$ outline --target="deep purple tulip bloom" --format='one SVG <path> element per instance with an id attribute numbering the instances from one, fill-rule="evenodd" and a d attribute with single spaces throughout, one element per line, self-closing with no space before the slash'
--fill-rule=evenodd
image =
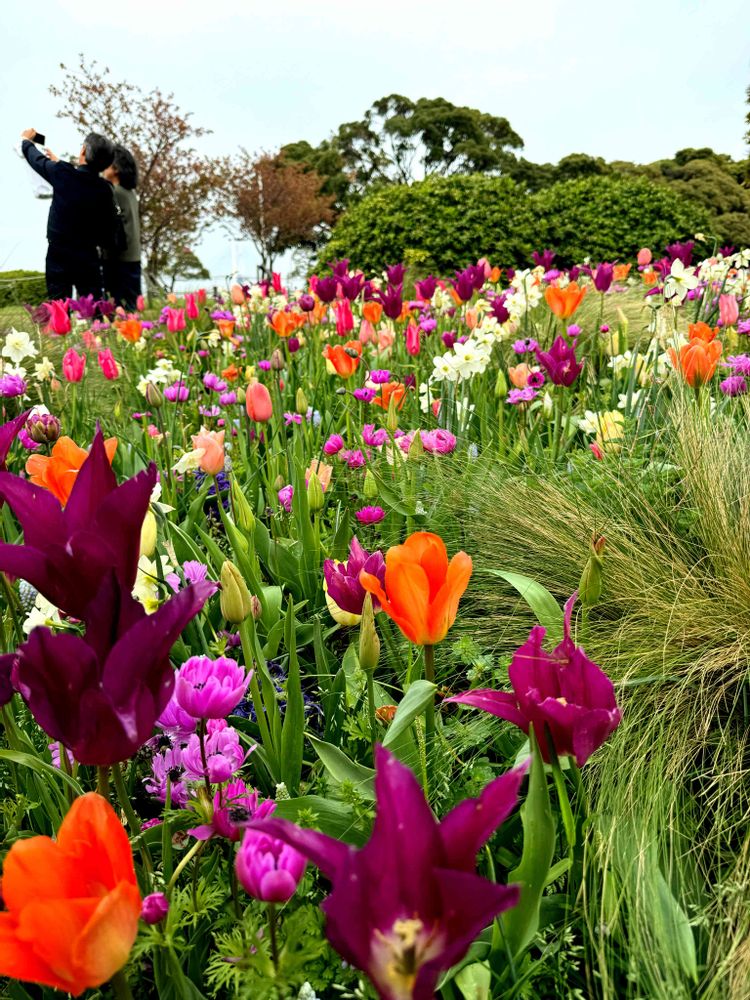
<path id="1" fill-rule="evenodd" d="M 238 779 L 230 782 L 214 794 L 211 823 L 190 829 L 186 831 L 200 841 L 216 836 L 235 842 L 242 840 L 243 830 L 242 824 L 250 819 L 263 819 L 268 817 L 275 811 L 276 802 L 268 799 L 260 801 L 258 792 L 249 788 L 242 779 Z"/>
<path id="2" fill-rule="evenodd" d="M 336 563 L 333 559 L 325 559 L 323 566 L 324 576 L 329 596 L 342 611 L 357 615 L 361 614 L 366 593 L 359 580 L 361 570 L 376 576 L 384 587 L 385 575 L 385 561 L 381 552 L 366 553 L 354 535 L 350 543 L 348 561 Z M 379 602 L 373 597 L 373 607 L 375 611 L 379 610 Z"/>
<path id="3" fill-rule="evenodd" d="M 178 669 L 175 681 L 175 699 L 180 707 L 190 715 L 198 719 L 221 719 L 230 714 L 243 698 L 249 684 L 252 671 L 247 672 L 234 660 L 224 657 L 213 660 L 207 656 L 195 656 L 190 658 Z"/>
<path id="4" fill-rule="evenodd" d="M 437 288 L 437 279 L 431 275 L 422 280 L 415 282 L 415 289 L 418 297 L 422 300 L 428 302 L 431 300 Z"/>
<path id="5" fill-rule="evenodd" d="M 0 426 L 0 472 L 5 471 L 7 458 L 11 447 L 19 432 L 24 425 L 28 417 L 30 411 L 26 410 L 11 420 Z M 0 506 L 2 502 L 2 493 L 0 493 Z"/>
<path id="6" fill-rule="evenodd" d="M 27 581 L 63 612 L 84 620 L 88 604 L 95 596 L 105 575 L 113 570 L 124 594 L 129 595 L 136 579 L 141 530 L 157 475 L 155 464 L 118 486 L 105 452 L 103 435 L 97 431 L 89 456 L 82 465 L 64 509 L 49 491 L 9 473 L 0 471 L 0 498 L 6 501 L 20 522 L 24 532 L 24 545 L 0 544 L 0 570 Z"/>
<path id="7" fill-rule="evenodd" d="M 314 310 L 315 306 L 315 300 L 312 295 L 305 293 L 298 298 L 298 305 L 301 310 L 305 312 L 310 312 Z"/>
<path id="8" fill-rule="evenodd" d="M 513 723 L 527 733 L 532 724 L 544 759 L 549 763 L 549 750 L 545 734 L 547 730 L 558 756 L 571 755 L 580 768 L 619 725 L 621 713 L 616 701 L 613 684 L 607 675 L 585 655 L 584 650 L 574 644 L 570 634 L 570 625 L 573 606 L 578 596 L 576 591 L 565 605 L 563 641 L 550 653 L 541 648 L 547 631 L 542 625 L 532 628 L 528 641 L 515 652 L 509 670 L 513 693 L 479 689 L 445 699 L 445 701 L 474 706 Z"/>
<path id="9" fill-rule="evenodd" d="M 389 319 L 396 320 L 400 317 L 403 306 L 403 302 L 402 293 L 403 289 L 401 284 L 393 284 L 389 283 L 385 290 L 380 289 L 377 293 L 378 301 L 382 304 L 383 310 Z"/>
<path id="10" fill-rule="evenodd" d="M 536 267 L 543 267 L 545 271 L 550 270 L 556 256 L 556 252 L 550 249 L 546 249 L 541 252 L 536 251 L 532 252 L 532 258 Z"/>
<path id="11" fill-rule="evenodd" d="M 446 331 L 441 335 L 441 339 L 443 343 L 448 350 L 452 349 L 456 342 L 457 336 L 455 331 Z"/>
<path id="12" fill-rule="evenodd" d="M 598 265 L 596 269 L 592 272 L 593 282 L 595 287 L 599 292 L 604 293 L 608 291 L 612 283 L 614 272 L 614 264 L 604 262 Z"/>
<path id="13" fill-rule="evenodd" d="M 733 245 L 725 245 L 720 248 L 719 252 L 723 258 L 726 258 L 733 255 L 737 248 Z"/>
<path id="14" fill-rule="evenodd" d="M 47 326 L 51 318 L 51 311 L 48 303 L 44 303 L 35 307 L 25 303 L 23 308 L 27 311 L 33 323 L 38 326 Z"/>
<path id="15" fill-rule="evenodd" d="M 344 258 L 334 262 L 329 262 L 329 266 L 331 267 L 332 273 L 336 278 L 340 279 L 348 276 L 350 259 Z"/>
<path id="16" fill-rule="evenodd" d="M 238 880 L 248 894 L 254 898 L 267 903 L 285 903 L 294 895 L 306 868 L 306 859 L 302 854 L 282 840 L 278 840 L 262 830 L 247 829 L 235 861 L 235 868 Z"/>
<path id="17" fill-rule="evenodd" d="M 73 311 L 77 312 L 81 319 L 93 319 L 96 312 L 97 304 L 92 293 L 69 302 L 69 308 Z"/>
<path id="18" fill-rule="evenodd" d="M 321 302 L 328 304 L 336 298 L 338 287 L 338 279 L 335 277 L 322 277 L 317 279 L 315 290 Z"/>
<path id="19" fill-rule="evenodd" d="M 104 767 L 129 758 L 150 738 L 156 721 L 170 699 L 175 677 L 169 660 L 170 649 L 188 622 L 197 614 L 216 587 L 208 582 L 187 587 L 150 615 L 120 587 L 113 571 L 103 580 L 95 599 L 89 603 L 86 634 L 83 638 L 69 633 L 54 633 L 46 627 L 37 627 L 13 657 L 11 678 L 15 689 L 22 695 L 38 724 L 52 739 L 62 742 L 80 763 Z"/>
<path id="20" fill-rule="evenodd" d="M 273 818 L 249 825 L 290 845 L 313 862 L 334 885 L 331 893 L 321 906 L 326 916 L 326 936 L 342 957 L 365 972 L 383 1000 L 432 1000 L 440 972 L 459 962 L 477 936 L 497 914 L 517 904 L 519 887 L 495 884 L 475 874 L 476 853 L 514 809 L 526 767 L 517 768 L 490 782 L 478 798 L 464 800 L 439 823 L 433 814 L 412 771 L 381 745 L 375 751 L 377 814 L 369 842 L 359 850 L 319 832 L 301 828 L 286 820 Z"/>
<path id="21" fill-rule="evenodd" d="M 462 302 L 469 302 L 473 296 L 476 289 L 475 280 L 475 269 L 471 267 L 461 272 L 457 271 L 456 276 L 451 282 L 458 295 Z"/>
<path id="22" fill-rule="evenodd" d="M 491 313 L 501 325 L 510 319 L 510 314 L 508 310 L 505 306 L 505 302 L 509 294 L 507 291 L 494 297 L 491 303 Z"/>
<path id="23" fill-rule="evenodd" d="M 668 256 L 670 265 L 676 259 L 680 259 L 686 268 L 692 265 L 693 249 L 695 245 L 694 241 L 686 241 L 684 242 L 676 242 L 666 247 L 665 251 Z"/>
<path id="24" fill-rule="evenodd" d="M 342 276 L 340 279 L 341 288 L 344 295 L 348 300 L 353 301 L 358 297 L 362 289 L 364 281 L 364 275 L 361 273 L 350 276 Z"/>
<path id="25" fill-rule="evenodd" d="M 564 337 L 558 336 L 553 343 L 549 351 L 541 351 L 538 347 L 535 353 L 538 362 L 545 370 L 548 377 L 554 384 L 569 387 L 574 383 L 583 368 L 583 360 L 579 363 L 576 357 L 575 346 L 567 342 Z"/>
<path id="26" fill-rule="evenodd" d="M 386 275 L 388 283 L 395 286 L 399 286 L 403 284 L 406 271 L 406 265 L 402 263 L 386 266 Z"/>

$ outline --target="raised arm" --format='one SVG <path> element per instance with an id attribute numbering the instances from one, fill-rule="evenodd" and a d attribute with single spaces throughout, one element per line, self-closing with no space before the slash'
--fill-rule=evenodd
<path id="1" fill-rule="evenodd" d="M 54 185 L 57 168 L 57 164 L 52 160 L 37 149 L 26 133 L 34 130 L 28 130 L 23 134 L 22 151 L 24 156 L 32 169 L 50 183 Z"/>

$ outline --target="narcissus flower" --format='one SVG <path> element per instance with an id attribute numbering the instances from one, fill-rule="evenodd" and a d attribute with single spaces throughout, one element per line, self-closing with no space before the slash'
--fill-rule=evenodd
<path id="1" fill-rule="evenodd" d="M 478 798 L 463 800 L 440 823 L 433 814 L 412 771 L 380 745 L 375 750 L 377 814 L 370 841 L 360 850 L 320 833 L 274 817 L 249 824 L 253 831 L 289 845 L 313 862 L 332 883 L 332 891 L 321 907 L 326 917 L 326 936 L 344 959 L 367 973 L 382 1000 L 429 1000 L 433 997 L 440 972 L 459 962 L 477 936 L 497 914 L 514 906 L 519 900 L 519 887 L 496 884 L 476 875 L 476 853 L 514 809 L 526 767 L 510 771 L 491 782 Z"/>
<path id="2" fill-rule="evenodd" d="M 0 913 L 0 976 L 36 983 L 78 996 L 88 989 L 101 986 L 125 965 L 137 934 L 141 903 L 128 836 L 108 801 L 93 792 L 76 799 L 62 822 L 55 841 L 41 835 L 16 841 L 5 858 L 1 888 L 6 911 Z"/>
<path id="3" fill-rule="evenodd" d="M 541 648 L 547 632 L 543 626 L 534 626 L 527 641 L 514 655 L 509 670 L 513 693 L 480 688 L 444 700 L 479 708 L 518 726 L 527 734 L 532 724 L 545 761 L 549 762 L 549 751 L 544 733 L 549 733 L 558 756 L 573 756 L 581 767 L 618 726 L 621 716 L 611 680 L 573 641 L 570 634 L 572 610 L 578 595 L 576 591 L 565 605 L 563 641 L 550 653 Z"/>
<path id="4" fill-rule="evenodd" d="M 64 506 L 68 501 L 80 470 L 89 457 L 89 452 L 75 444 L 70 437 L 62 436 L 54 444 L 50 456 L 33 455 L 26 461 L 26 471 L 31 482 L 46 489 Z M 102 443 L 110 465 L 114 456 L 118 443 L 117 438 L 110 438 Z"/>
<path id="5" fill-rule="evenodd" d="M 379 602 L 385 614 L 394 621 L 409 640 L 418 645 L 433 645 L 443 640 L 455 620 L 460 599 L 465 591 L 472 573 L 472 559 L 464 552 L 458 552 L 449 563 L 445 544 L 438 535 L 428 532 L 415 532 L 403 544 L 391 547 L 386 554 L 384 586 L 375 575 L 363 570 L 360 574 L 360 582 Z"/>
<path id="6" fill-rule="evenodd" d="M 549 286 L 544 293 L 546 302 L 555 316 L 562 319 L 572 316 L 580 306 L 587 291 L 586 287 L 580 288 L 576 282 L 571 282 L 565 287 Z"/>

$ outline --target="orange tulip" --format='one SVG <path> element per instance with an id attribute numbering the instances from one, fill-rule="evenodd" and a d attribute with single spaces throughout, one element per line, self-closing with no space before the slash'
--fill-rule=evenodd
<path id="1" fill-rule="evenodd" d="M 443 640 L 455 620 L 460 599 L 465 591 L 472 573 L 472 560 L 464 551 L 458 552 L 449 563 L 445 544 L 438 535 L 428 532 L 416 532 L 407 538 L 404 544 L 391 547 L 386 554 L 385 587 L 381 585 L 378 577 L 363 570 L 360 574 L 360 584 L 376 597 L 386 615 L 392 619 L 411 642 L 418 645 L 431 646 Z"/>
<path id="2" fill-rule="evenodd" d="M 203 449 L 203 454 L 199 460 L 200 469 L 207 474 L 215 476 L 223 469 L 225 464 L 224 441 L 225 431 L 209 431 L 202 427 L 200 433 L 192 436 L 193 449 Z"/>
<path id="3" fill-rule="evenodd" d="M 233 382 L 237 381 L 240 375 L 240 371 L 236 365 L 232 363 L 221 372 L 221 376 L 229 382 Z"/>
<path id="4" fill-rule="evenodd" d="M 657 272 L 652 269 L 646 269 L 641 272 L 642 279 L 645 285 L 652 285 L 656 283 L 658 277 Z"/>
<path id="5" fill-rule="evenodd" d="M 332 466 L 317 460 L 312 460 L 305 473 L 306 484 L 313 473 L 317 476 L 324 493 L 330 484 L 333 470 Z"/>
<path id="6" fill-rule="evenodd" d="M 547 303 L 554 315 L 561 319 L 566 319 L 573 315 L 579 307 L 587 291 L 586 287 L 580 288 L 576 282 L 572 282 L 563 288 L 549 286 L 545 291 L 545 298 Z"/>
<path id="7" fill-rule="evenodd" d="M 380 321 L 383 310 L 382 304 L 371 299 L 370 301 L 364 302 L 362 306 L 362 317 L 374 326 Z"/>
<path id="8" fill-rule="evenodd" d="M 16 841 L 5 858 L 2 885 L 5 912 L 0 913 L 0 976 L 56 988 L 75 997 L 106 982 L 124 966 L 135 940 L 142 906 L 128 836 L 108 801 L 93 792 L 76 799 L 61 824 L 56 841 L 42 835 Z"/>
<path id="9" fill-rule="evenodd" d="M 217 327 L 223 339 L 231 339 L 233 334 L 236 323 L 235 319 L 220 319 L 216 321 Z"/>
<path id="10" fill-rule="evenodd" d="M 247 386 L 245 401 L 246 409 L 249 419 L 256 422 L 266 422 L 271 419 L 273 412 L 272 400 L 268 389 L 263 383 L 255 382 Z"/>
<path id="11" fill-rule="evenodd" d="M 142 335 L 142 324 L 136 317 L 129 317 L 125 320 L 119 321 L 114 324 L 121 336 L 129 342 L 134 343 L 140 340 Z"/>
<path id="12" fill-rule="evenodd" d="M 493 284 L 497 284 L 501 277 L 502 273 L 502 269 L 496 266 L 491 269 L 488 281 Z"/>
<path id="13" fill-rule="evenodd" d="M 323 351 L 323 355 L 336 373 L 344 378 L 349 378 L 356 371 L 361 359 L 362 345 L 359 340 L 353 340 L 343 344 L 327 345 Z"/>
<path id="14" fill-rule="evenodd" d="M 269 321 L 270 324 L 278 335 L 283 338 L 287 338 L 307 320 L 305 314 L 277 310 Z"/>
<path id="15" fill-rule="evenodd" d="M 706 343 L 714 341 L 719 331 L 719 327 L 711 328 L 706 322 L 701 321 L 688 325 L 688 332 L 689 340 L 700 340 Z"/>
<path id="16" fill-rule="evenodd" d="M 395 398 L 397 410 L 401 410 L 404 404 L 405 399 L 406 389 L 402 383 L 396 382 L 389 382 L 381 385 L 380 395 L 376 397 L 372 400 L 373 404 L 380 407 L 385 410 L 389 409 L 391 398 Z"/>
<path id="17" fill-rule="evenodd" d="M 627 279 L 632 265 L 629 263 L 625 264 L 615 264 L 613 270 L 613 276 L 615 281 L 623 281 Z"/>
<path id="18" fill-rule="evenodd" d="M 692 387 L 700 386 L 712 378 L 722 353 L 722 345 L 720 341 L 714 340 L 709 342 L 696 336 L 681 347 L 678 355 L 674 349 L 670 348 L 670 357 L 675 368 L 681 372 L 686 382 Z"/>
<path id="19" fill-rule="evenodd" d="M 526 363 L 522 363 L 508 368 L 508 375 L 513 386 L 519 389 L 524 389 L 527 385 L 529 376 L 531 373 L 531 367 Z"/>
<path id="20" fill-rule="evenodd" d="M 56 497 L 63 507 L 67 503 L 80 468 L 88 457 L 88 451 L 78 446 L 70 437 L 63 436 L 54 444 L 50 457 L 37 454 L 29 456 L 25 467 L 31 482 L 48 490 Z M 117 438 L 110 438 L 105 441 L 106 453 L 111 465 L 118 443 Z"/>
<path id="21" fill-rule="evenodd" d="M 242 286 L 238 284 L 232 284 L 230 291 L 231 302 L 236 305 L 242 305 L 247 300 Z"/>

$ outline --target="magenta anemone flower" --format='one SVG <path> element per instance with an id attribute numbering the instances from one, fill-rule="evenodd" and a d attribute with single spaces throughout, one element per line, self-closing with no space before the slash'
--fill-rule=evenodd
<path id="1" fill-rule="evenodd" d="M 294 487 L 291 485 L 287 485 L 278 491 L 278 499 L 281 506 L 282 506 L 286 513 L 291 513 L 294 491 Z"/>
<path id="2" fill-rule="evenodd" d="M 366 592 L 359 580 L 360 574 L 363 570 L 376 576 L 384 587 L 385 573 L 385 560 L 379 549 L 371 554 L 364 550 L 355 535 L 351 540 L 348 559 L 344 562 L 336 562 L 331 559 L 324 560 L 323 569 L 328 594 L 341 610 L 354 615 L 361 615 Z M 373 607 L 375 611 L 380 610 L 379 602 L 373 597 Z"/>
<path id="3" fill-rule="evenodd" d="M 571 755 L 580 768 L 619 725 L 621 713 L 616 701 L 613 684 L 607 675 L 585 655 L 584 650 L 574 644 L 570 634 L 570 626 L 573 606 L 578 596 L 576 591 L 565 605 L 563 641 L 550 653 L 541 648 L 547 631 L 542 625 L 532 628 L 527 642 L 516 651 L 509 668 L 512 693 L 479 688 L 444 700 L 473 706 L 515 724 L 527 734 L 532 723 L 545 761 L 550 762 L 545 730 L 549 735 L 558 756 Z"/>
<path id="4" fill-rule="evenodd" d="M 388 432 L 384 427 L 376 430 L 374 424 L 363 424 L 362 437 L 364 443 L 371 447 L 378 447 L 384 445 L 388 439 Z"/>
<path id="5" fill-rule="evenodd" d="M 554 384 L 569 387 L 575 382 L 583 367 L 583 362 L 577 362 L 575 346 L 567 342 L 562 336 L 558 336 L 553 343 L 549 351 L 543 351 L 537 348 L 535 353 L 538 362 L 545 370 L 549 378 Z"/>
<path id="6" fill-rule="evenodd" d="M 386 517 L 384 509 L 379 506 L 366 506 L 355 512 L 355 516 L 361 524 L 373 524 L 378 523 Z"/>
<path id="7" fill-rule="evenodd" d="M 526 767 L 517 768 L 492 781 L 477 799 L 464 800 L 439 823 L 433 814 L 412 771 L 380 745 L 375 752 L 377 813 L 370 841 L 360 850 L 319 832 L 301 828 L 286 820 L 273 818 L 248 825 L 290 845 L 314 863 L 333 884 L 332 892 L 322 905 L 326 918 L 326 936 L 342 957 L 365 972 L 383 1000 L 431 1000 L 440 974 L 463 958 L 472 942 L 497 914 L 514 906 L 519 900 L 519 887 L 496 884 L 475 874 L 476 853 L 514 809 Z"/>
<path id="8" fill-rule="evenodd" d="M 175 699 L 180 707 L 190 715 L 198 719 L 223 719 L 232 712 L 243 698 L 250 682 L 252 671 L 247 672 L 234 660 L 224 657 L 213 660 L 207 656 L 195 656 L 188 659 L 177 671 L 175 682 Z"/>
<path id="9" fill-rule="evenodd" d="M 323 450 L 327 456 L 331 456 L 335 455 L 345 447 L 345 442 L 342 436 L 338 434 L 331 434 L 323 446 Z"/>
<path id="10" fill-rule="evenodd" d="M 235 868 L 238 880 L 248 894 L 256 899 L 269 903 L 283 903 L 292 898 L 304 873 L 306 860 L 304 856 L 285 842 L 277 839 L 260 830 L 247 829 L 235 861 Z"/>
<path id="11" fill-rule="evenodd" d="M 229 726 L 225 720 L 209 720 L 207 728 L 208 736 L 205 742 L 206 767 L 204 768 L 199 736 L 195 734 L 191 736 L 182 751 L 182 763 L 185 769 L 185 777 L 191 780 L 203 780 L 206 776 L 211 783 L 222 783 L 228 781 L 242 766 L 254 747 L 246 752 L 243 748 L 237 730 Z"/>
<path id="12" fill-rule="evenodd" d="M 169 901 L 166 895 L 160 892 L 150 894 L 143 898 L 141 913 L 141 917 L 147 925 L 152 925 L 157 924 L 165 918 L 169 911 Z"/>
<path id="13" fill-rule="evenodd" d="M 217 791 L 214 796 L 211 823 L 190 829 L 186 831 L 200 841 L 216 836 L 235 842 L 242 839 L 243 829 L 242 824 L 251 819 L 264 819 L 274 812 L 276 805 L 275 801 L 267 799 L 261 802 L 257 791 L 249 788 L 242 779 L 236 779 Z"/>
<path id="14" fill-rule="evenodd" d="M 747 381 L 742 375 L 734 374 L 721 381 L 719 385 L 719 389 L 724 395 L 731 396 L 744 395 L 747 391 Z"/>

